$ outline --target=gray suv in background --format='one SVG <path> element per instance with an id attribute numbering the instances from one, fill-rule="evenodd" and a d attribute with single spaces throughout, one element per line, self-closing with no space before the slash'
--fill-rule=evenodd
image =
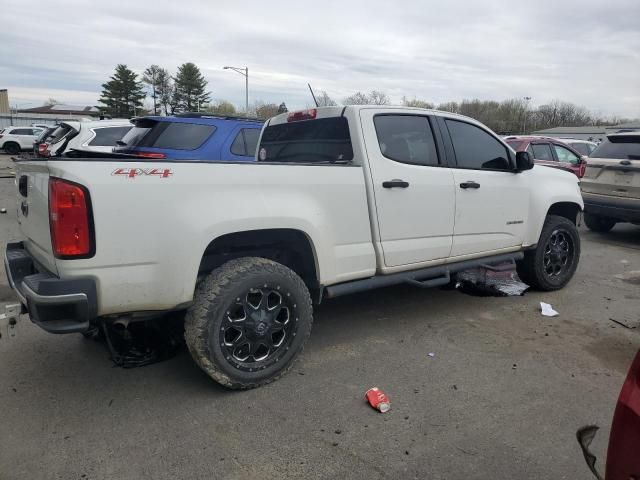
<path id="1" fill-rule="evenodd" d="M 588 161 L 585 174 L 581 181 L 581 188 L 585 206 L 584 213 L 585 224 L 592 230 L 600 232 L 606 232 L 612 229 L 616 223 L 627 222 L 640 225 L 640 131 L 612 134 L 593 151 Z"/>

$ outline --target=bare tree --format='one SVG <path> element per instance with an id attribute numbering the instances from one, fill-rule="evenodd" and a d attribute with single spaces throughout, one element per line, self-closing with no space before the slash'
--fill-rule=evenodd
<path id="1" fill-rule="evenodd" d="M 402 105 L 404 106 L 411 107 L 415 107 L 429 109 L 433 109 L 435 105 L 429 102 L 417 99 L 414 97 L 413 99 L 409 99 L 405 96 L 403 96 L 402 99 Z"/>
<path id="2" fill-rule="evenodd" d="M 322 107 L 323 106 L 336 106 L 337 104 L 327 93 L 326 91 L 321 91 L 316 97 L 317 102 L 318 106 Z"/>
<path id="3" fill-rule="evenodd" d="M 52 106 L 60 104 L 60 102 L 54 98 L 52 98 L 50 97 L 45 103 L 46 106 Z"/>
<path id="4" fill-rule="evenodd" d="M 380 91 L 374 90 L 369 93 L 369 95 L 370 103 L 376 105 L 386 105 L 390 104 L 390 100 L 388 96 L 384 93 Z"/>
<path id="5" fill-rule="evenodd" d="M 151 95 L 153 102 L 153 114 L 156 115 L 158 114 L 158 76 L 162 68 L 155 64 L 148 67 L 143 73 L 142 78 L 142 82 L 150 86 L 151 91 Z"/>
<path id="6" fill-rule="evenodd" d="M 343 100 L 343 104 L 348 105 L 387 105 L 391 102 L 389 98 L 384 92 L 373 90 L 368 94 L 359 91 L 348 97 Z"/>
<path id="7" fill-rule="evenodd" d="M 207 105 L 205 109 L 206 113 L 211 113 L 216 115 L 227 116 L 231 116 L 237 114 L 236 109 L 234 105 L 228 101 L 224 100 L 220 100 L 211 105 Z"/>

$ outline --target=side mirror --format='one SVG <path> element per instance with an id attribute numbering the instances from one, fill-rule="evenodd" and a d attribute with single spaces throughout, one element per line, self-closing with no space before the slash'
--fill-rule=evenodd
<path id="1" fill-rule="evenodd" d="M 523 171 L 531 169 L 534 167 L 534 160 L 528 152 L 524 151 L 516 152 L 516 171 Z"/>
<path id="2" fill-rule="evenodd" d="M 586 164 L 589 157 L 586 155 L 582 155 L 580 158 L 579 164 Z"/>

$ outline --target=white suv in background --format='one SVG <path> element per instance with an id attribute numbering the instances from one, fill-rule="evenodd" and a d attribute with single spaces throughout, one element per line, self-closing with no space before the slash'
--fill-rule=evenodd
<path id="1" fill-rule="evenodd" d="M 38 148 L 38 155 L 48 157 L 52 156 L 71 155 L 75 152 L 81 156 L 81 152 L 102 153 L 110 153 L 116 144 L 133 126 L 128 119 L 117 119 L 115 120 L 77 121 L 61 122 L 57 127 Z"/>
<path id="2" fill-rule="evenodd" d="M 36 139 L 43 130 L 42 128 L 36 127 L 7 127 L 0 130 L 0 147 L 8 154 L 13 155 L 17 155 L 23 150 L 31 150 Z"/>

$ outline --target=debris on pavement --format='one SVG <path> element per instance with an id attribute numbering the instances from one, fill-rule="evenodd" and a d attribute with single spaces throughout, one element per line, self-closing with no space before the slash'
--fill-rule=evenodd
<path id="1" fill-rule="evenodd" d="M 377 410 L 382 413 L 385 413 L 389 411 L 391 407 L 389 397 L 377 387 L 374 387 L 366 391 L 365 398 L 369 403 L 371 407 Z"/>
<path id="2" fill-rule="evenodd" d="M 629 323 L 610 317 L 609 320 L 627 329 L 634 329 L 639 325 L 633 325 Z"/>
<path id="3" fill-rule="evenodd" d="M 430 352 L 429 351 L 428 356 L 433 358 L 434 356 L 435 358 L 435 354 L 434 352 Z"/>
<path id="4" fill-rule="evenodd" d="M 554 317 L 559 315 L 559 313 L 553 309 L 552 305 L 549 304 L 544 302 L 540 302 L 541 314 L 544 316 L 550 317 Z"/>
<path id="5" fill-rule="evenodd" d="M 0 212 L 1 214 L 5 214 L 7 213 L 7 209 L 5 208 L 0 208 Z"/>
<path id="6" fill-rule="evenodd" d="M 486 266 L 474 268 L 457 273 L 456 278 L 456 288 L 464 293 L 475 296 L 492 296 L 496 297 L 511 296 L 522 296 L 531 287 L 521 281 L 516 272 L 515 268 L 515 264 L 511 262 L 493 266 Z"/>

